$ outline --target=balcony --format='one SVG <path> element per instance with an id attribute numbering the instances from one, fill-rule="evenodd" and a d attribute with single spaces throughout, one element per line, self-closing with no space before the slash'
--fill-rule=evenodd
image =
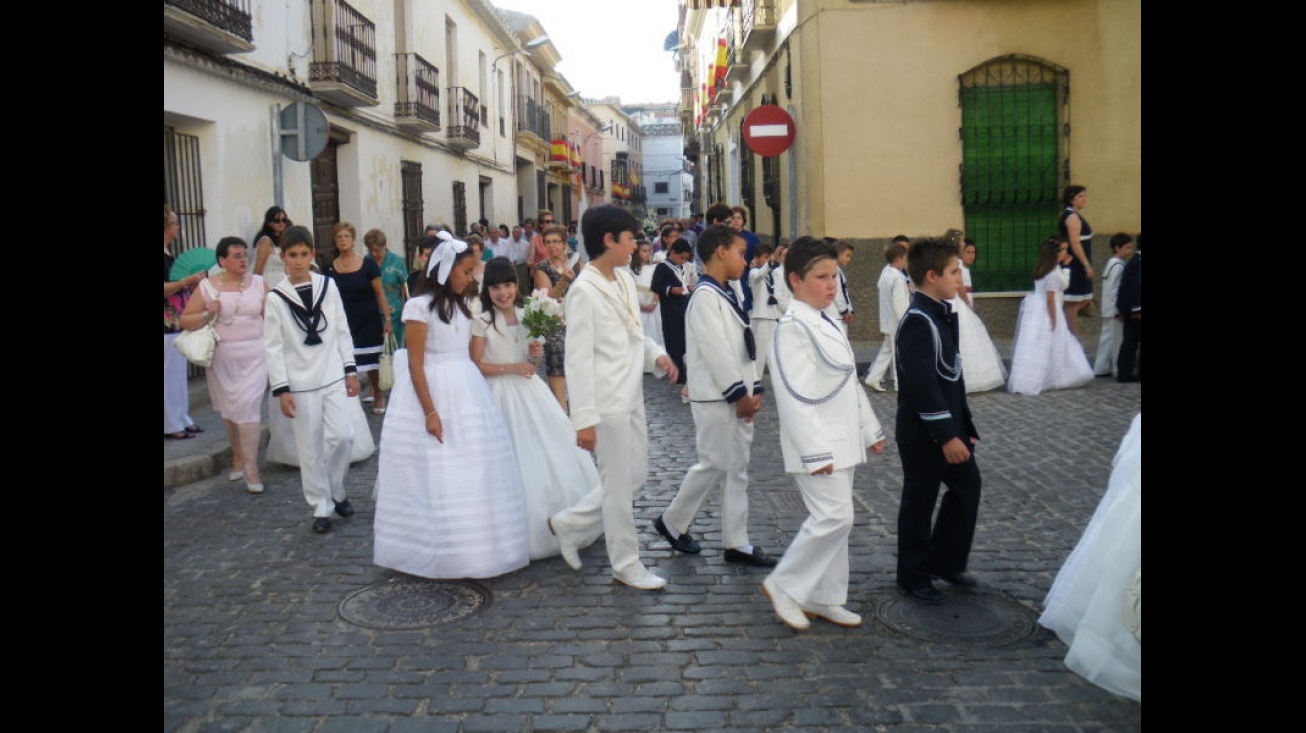
<path id="1" fill-rule="evenodd" d="M 551 140 L 551 122 L 549 113 L 546 106 L 525 95 L 518 95 L 516 108 L 517 122 L 517 132 L 532 135 L 543 143 Z"/>
<path id="2" fill-rule="evenodd" d="M 376 33 L 375 24 L 342 0 L 312 0 L 313 44 L 313 60 L 310 65 L 310 88 L 318 96 L 344 106 L 354 107 L 378 105 L 377 84 Z"/>
<path id="3" fill-rule="evenodd" d="M 416 53 L 396 54 L 398 100 L 394 106 L 395 122 L 401 127 L 419 133 L 440 131 L 439 82 L 439 70 Z"/>
<path id="4" fill-rule="evenodd" d="M 250 0 L 164 0 L 164 35 L 184 41 L 204 49 L 224 54 L 254 51 Z"/>
<path id="5" fill-rule="evenodd" d="M 478 147 L 480 143 L 480 109 L 478 97 L 465 87 L 451 87 L 448 89 L 449 113 L 448 119 L 450 126 L 447 130 L 447 141 L 449 145 L 464 151 Z"/>
<path id="6" fill-rule="evenodd" d="M 739 47 L 745 51 L 764 50 L 765 45 L 773 40 L 776 34 L 778 17 L 777 4 L 779 0 L 742 0 L 741 13 L 739 25 Z"/>

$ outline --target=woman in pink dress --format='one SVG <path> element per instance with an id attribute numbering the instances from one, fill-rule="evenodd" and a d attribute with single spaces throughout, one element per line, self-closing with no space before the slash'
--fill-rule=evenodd
<path id="1" fill-rule="evenodd" d="M 232 481 L 244 479 L 249 493 L 263 493 L 257 462 L 259 441 L 261 436 L 261 401 L 269 386 L 263 347 L 265 287 L 263 277 L 249 273 L 249 255 L 247 243 L 238 237 L 225 237 L 218 242 L 216 253 L 220 272 L 202 283 L 197 292 L 200 296 L 190 300 L 181 318 L 181 326 L 187 330 L 196 330 L 211 322 L 220 337 L 211 364 L 205 371 L 211 404 L 222 415 L 232 450 L 233 466 L 228 478 Z"/>

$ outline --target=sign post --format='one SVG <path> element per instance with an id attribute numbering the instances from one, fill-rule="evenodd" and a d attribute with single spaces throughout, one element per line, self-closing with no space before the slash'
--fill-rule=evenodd
<path id="1" fill-rule="evenodd" d="M 775 104 L 763 104 L 750 111 L 743 122 L 743 139 L 748 148 L 764 158 L 776 158 L 790 148 L 795 140 L 796 132 L 794 121 L 787 111 Z M 781 216 L 780 207 L 780 189 L 778 161 L 767 160 L 762 163 L 768 170 L 775 165 L 771 175 L 767 177 L 770 188 L 767 192 L 767 204 L 772 209 L 773 221 L 773 247 L 778 247 L 780 239 Z"/>

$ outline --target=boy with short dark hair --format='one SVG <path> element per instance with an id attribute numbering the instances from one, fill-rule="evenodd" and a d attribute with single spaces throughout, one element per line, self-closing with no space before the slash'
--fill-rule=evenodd
<path id="1" fill-rule="evenodd" d="M 846 335 L 854 318 L 854 309 L 851 294 L 848 287 L 846 273 L 854 254 L 854 247 L 851 243 L 844 240 L 832 240 L 836 251 L 836 258 L 839 268 L 837 272 L 838 282 L 835 298 L 829 310 Z"/>
<path id="2" fill-rule="evenodd" d="M 332 511 L 347 519 L 355 513 L 348 500 L 344 480 L 354 438 L 349 399 L 357 396 L 360 388 L 354 358 L 354 346 L 339 291 L 331 279 L 310 271 L 315 252 L 311 233 L 303 226 L 292 226 L 283 233 L 280 245 L 286 276 L 267 297 L 265 305 L 264 345 L 270 388 L 282 414 L 291 420 L 300 465 L 301 483 L 306 501 L 314 508 L 313 532 L 330 532 Z"/>
<path id="3" fill-rule="evenodd" d="M 943 240 L 931 239 L 913 244 L 907 255 L 907 268 L 916 286 L 909 309 L 898 326 L 896 337 L 897 378 L 899 386 L 896 437 L 904 478 L 898 521 L 897 586 L 910 598 L 929 605 L 942 604 L 946 598 L 931 582 L 937 578 L 955 586 L 976 586 L 977 580 L 965 572 L 976 526 L 982 479 L 972 451 L 979 438 L 968 407 L 959 349 L 957 316 L 947 301 L 956 296 L 960 281 L 960 262 L 955 245 Z M 947 486 L 934 521 L 936 502 L 941 484 Z"/>
<path id="4" fill-rule="evenodd" d="M 643 333 L 635 282 L 627 267 L 636 248 L 637 220 L 627 211 L 611 204 L 587 209 L 580 223 L 590 262 L 575 279 L 565 299 L 566 318 L 565 371 L 568 376 L 570 414 L 580 448 L 595 452 L 601 484 L 570 508 L 553 515 L 548 522 L 550 531 L 558 537 L 562 557 L 574 570 L 582 567 L 578 551 L 604 534 L 614 580 L 639 589 L 654 590 L 664 587 L 667 582 L 641 564 L 633 516 L 633 497 L 647 475 L 647 429 L 642 385 L 645 368 L 675 381 L 678 368 L 656 342 Z"/>
<path id="5" fill-rule="evenodd" d="M 707 227 L 697 240 L 697 250 L 705 268 L 686 309 L 686 360 L 691 375 L 687 386 L 696 433 L 697 463 L 686 473 L 680 488 L 663 515 L 654 520 L 654 528 L 678 551 L 697 555 L 702 546 L 687 532 L 711 489 L 722 485 L 722 529 L 725 561 L 772 567 L 777 561 L 750 543 L 748 535 L 748 466 L 753 436 L 753 417 L 761 407 L 763 389 L 754 369 L 757 346 L 747 313 L 729 282 L 744 275 L 746 241 L 736 230 L 722 224 Z"/>
<path id="6" fill-rule="evenodd" d="M 1124 321 L 1117 307 L 1117 303 L 1122 275 L 1126 264 L 1134 255 L 1136 247 L 1133 237 L 1127 233 L 1121 232 L 1112 236 L 1110 243 L 1113 255 L 1108 261 L 1103 271 L 1104 288 L 1102 297 L 1101 316 L 1103 320 L 1095 359 L 1094 370 L 1095 376 L 1115 376 L 1117 372 L 1117 364 L 1123 338 L 1123 329 Z"/>
<path id="7" fill-rule="evenodd" d="M 767 364 L 771 341 L 777 320 L 783 315 L 777 296 L 777 289 L 787 289 L 783 282 L 782 273 L 777 280 L 776 274 L 780 270 L 787 246 L 783 244 L 774 252 L 768 243 L 759 243 L 753 267 L 747 273 L 755 296 L 751 313 L 751 324 L 757 346 L 757 359 L 755 363 L 755 371 L 759 380 L 763 377 Z"/>

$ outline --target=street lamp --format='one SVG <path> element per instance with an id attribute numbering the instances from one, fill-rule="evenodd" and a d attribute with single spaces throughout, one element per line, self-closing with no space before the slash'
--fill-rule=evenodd
<path id="1" fill-rule="evenodd" d="M 505 57 L 513 55 L 520 52 L 534 49 L 539 47 L 546 43 L 551 42 L 549 36 L 546 35 L 535 38 L 525 43 L 522 47 L 497 56 L 492 63 L 492 72 L 497 70 L 497 61 Z"/>

